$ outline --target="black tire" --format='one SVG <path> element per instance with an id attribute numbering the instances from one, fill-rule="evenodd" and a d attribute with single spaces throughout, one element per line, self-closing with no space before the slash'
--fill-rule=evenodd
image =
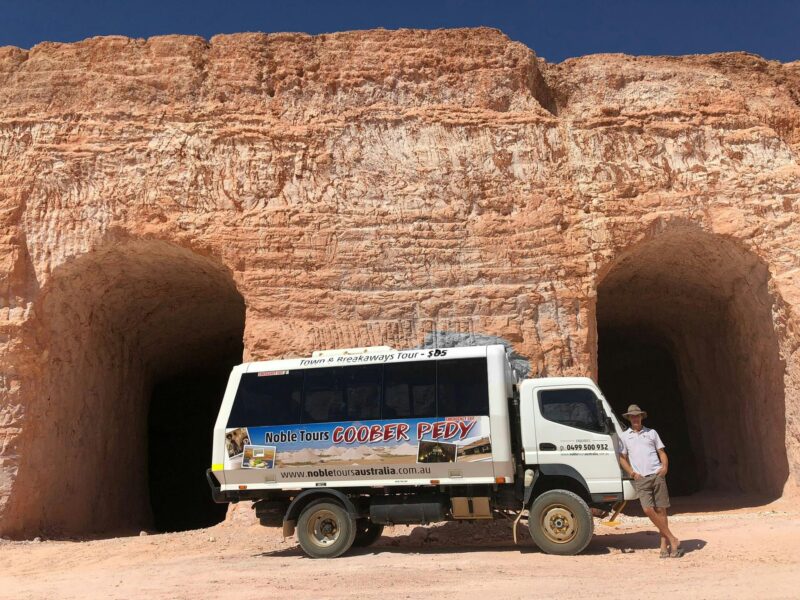
<path id="1" fill-rule="evenodd" d="M 575 555 L 584 550 L 592 538 L 594 527 L 594 523 L 590 509 L 584 500 L 575 493 L 565 490 L 551 490 L 539 495 L 531 505 L 528 523 L 531 536 L 538 547 L 545 553 L 560 555 Z"/>
<path id="2" fill-rule="evenodd" d="M 301 547 L 307 555 L 313 558 L 334 558 L 349 550 L 353 543 L 356 533 L 356 521 L 341 504 L 332 500 L 325 499 L 311 502 L 302 511 L 299 517 L 297 527 L 297 535 Z"/>
<path id="3" fill-rule="evenodd" d="M 384 528 L 383 524 L 375 524 L 364 517 L 363 519 L 358 519 L 356 523 L 356 535 L 353 544 L 356 547 L 368 547 L 377 541 L 382 535 Z"/>

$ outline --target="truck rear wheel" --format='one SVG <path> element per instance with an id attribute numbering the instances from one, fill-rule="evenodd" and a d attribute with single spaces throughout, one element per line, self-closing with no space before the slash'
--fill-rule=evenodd
<path id="1" fill-rule="evenodd" d="M 589 543 L 593 534 L 594 524 L 591 512 L 586 502 L 575 493 L 565 490 L 550 490 L 537 497 L 530 508 L 528 524 L 531 535 L 537 546 L 547 554 L 574 555 L 584 550 Z"/>
<path id="2" fill-rule="evenodd" d="M 384 525 L 372 523 L 369 519 L 363 518 L 365 519 L 358 519 L 356 523 L 356 535 L 353 545 L 357 547 L 366 547 L 371 545 L 379 539 L 383 533 Z"/>
<path id="3" fill-rule="evenodd" d="M 353 544 L 356 533 L 356 521 L 345 509 L 341 504 L 328 500 L 318 500 L 311 503 L 303 509 L 298 520 L 297 533 L 300 545 L 307 555 L 313 558 L 333 558 L 339 556 L 348 550 Z"/>

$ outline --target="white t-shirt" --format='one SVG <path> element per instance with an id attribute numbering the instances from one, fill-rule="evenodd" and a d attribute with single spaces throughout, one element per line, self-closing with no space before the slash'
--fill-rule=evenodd
<path id="1" fill-rule="evenodd" d="M 657 451 L 665 447 L 658 434 L 655 430 L 644 426 L 638 433 L 629 428 L 621 435 L 621 453 L 627 455 L 633 470 L 643 476 L 653 475 L 662 467 Z"/>

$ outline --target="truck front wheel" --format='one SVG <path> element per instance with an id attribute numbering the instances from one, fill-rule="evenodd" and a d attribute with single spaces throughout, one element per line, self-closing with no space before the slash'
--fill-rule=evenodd
<path id="1" fill-rule="evenodd" d="M 300 545 L 307 555 L 313 558 L 333 558 L 339 556 L 348 550 L 352 546 L 356 533 L 356 521 L 345 509 L 341 504 L 327 500 L 318 500 L 311 503 L 303 509 L 298 520 L 297 533 Z"/>
<path id="2" fill-rule="evenodd" d="M 590 509 L 584 500 L 574 493 L 566 490 L 550 490 L 537 497 L 530 508 L 528 524 L 531 535 L 537 546 L 545 553 L 561 555 L 575 555 L 584 550 L 593 536 L 594 523 Z"/>

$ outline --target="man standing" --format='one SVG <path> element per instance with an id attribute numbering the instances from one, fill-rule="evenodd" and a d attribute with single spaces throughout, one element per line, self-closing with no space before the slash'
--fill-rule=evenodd
<path id="1" fill-rule="evenodd" d="M 643 420 L 647 417 L 647 413 L 641 410 L 638 405 L 632 404 L 623 415 L 632 424 L 621 436 L 621 447 L 620 464 L 632 479 L 633 486 L 641 503 L 644 512 L 656 526 L 661 534 L 660 558 L 679 558 L 685 553 L 677 537 L 673 535 L 668 526 L 667 509 L 670 505 L 665 476 L 668 470 L 668 459 L 664 445 L 656 431 L 643 426 Z"/>

